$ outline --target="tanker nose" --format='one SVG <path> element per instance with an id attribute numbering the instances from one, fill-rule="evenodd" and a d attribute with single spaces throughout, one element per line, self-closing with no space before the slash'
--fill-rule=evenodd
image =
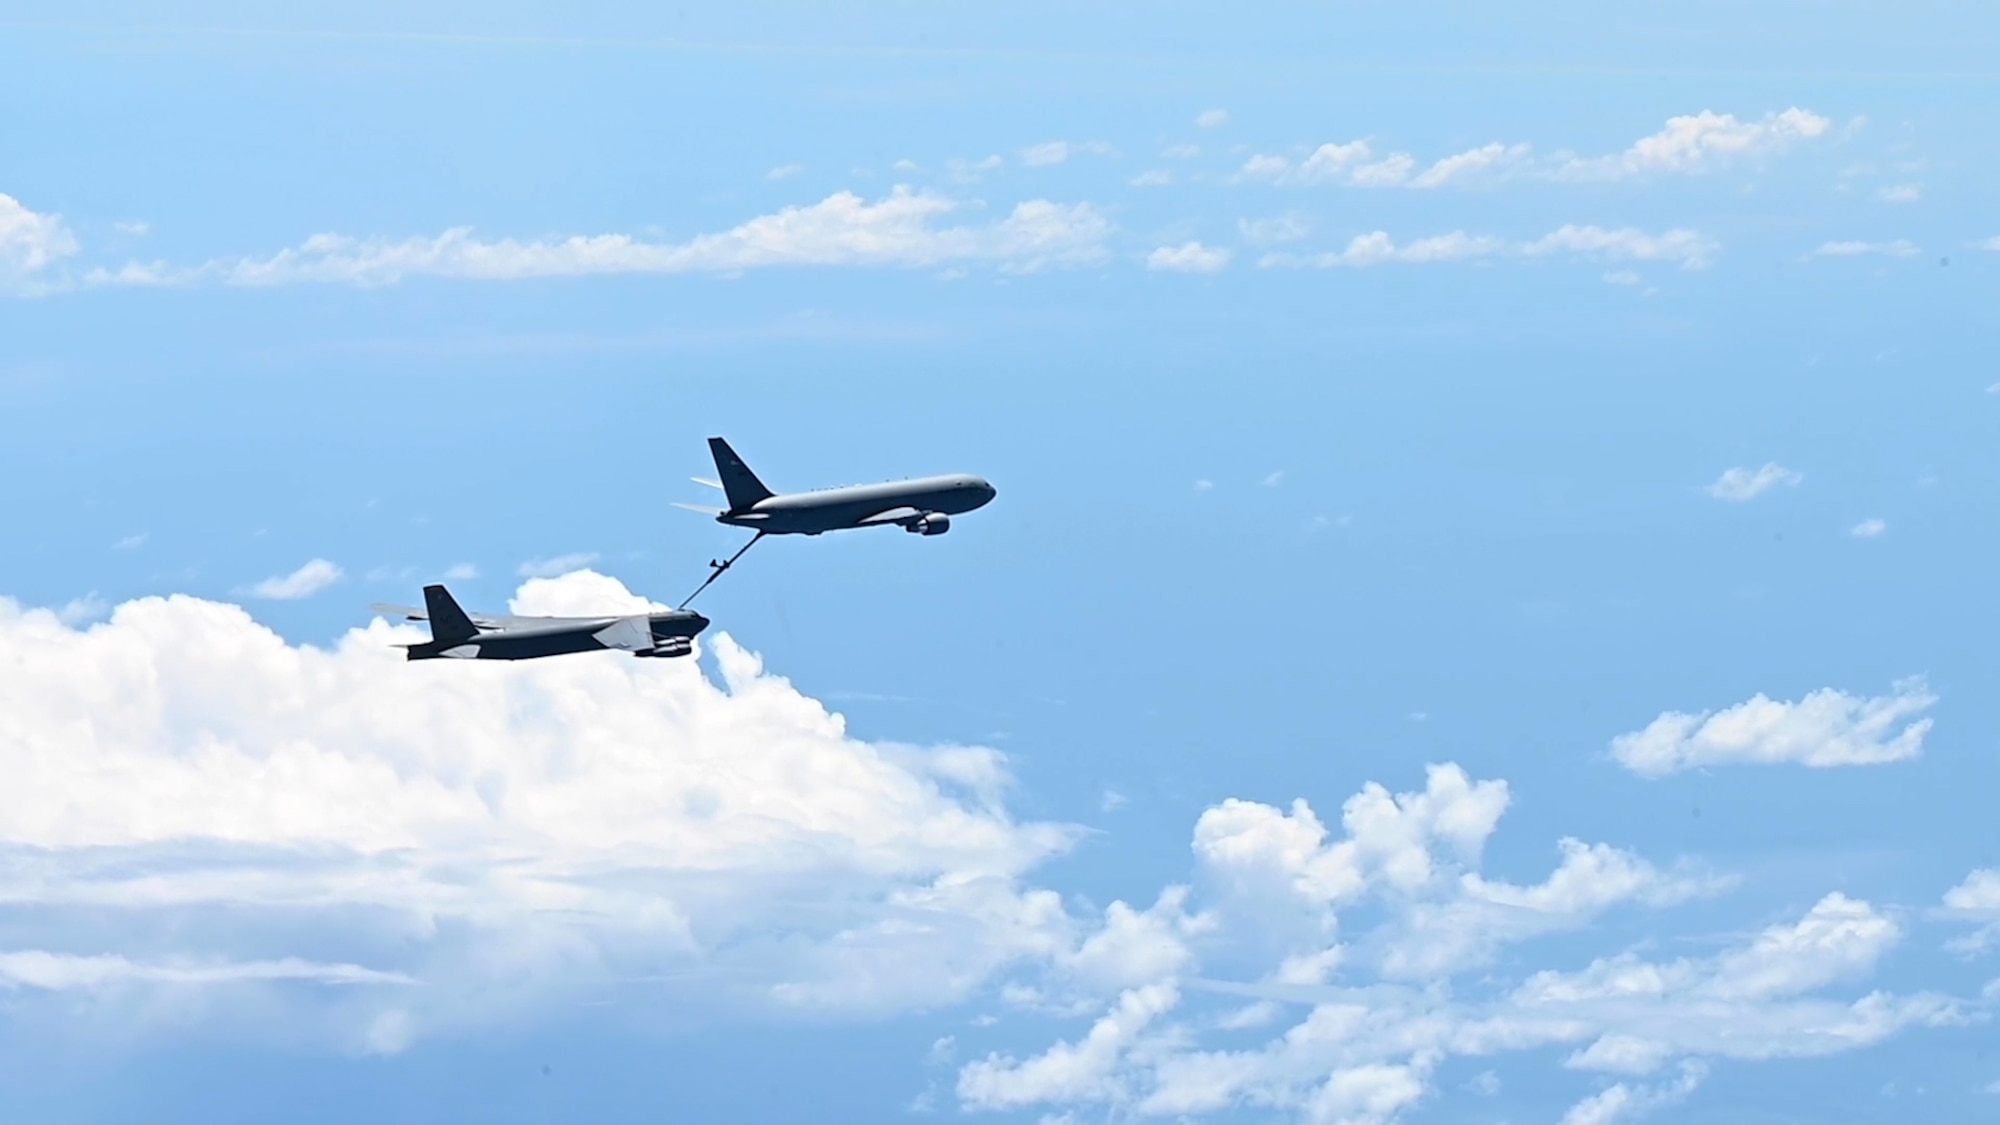
<path id="1" fill-rule="evenodd" d="M 983 478 L 974 478 L 973 479 L 973 487 L 976 494 L 980 497 L 979 505 L 983 506 L 993 500 L 997 494 L 997 490 Z"/>

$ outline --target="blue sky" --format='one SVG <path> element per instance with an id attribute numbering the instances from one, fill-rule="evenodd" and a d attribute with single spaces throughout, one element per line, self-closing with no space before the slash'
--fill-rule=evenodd
<path id="1" fill-rule="evenodd" d="M 1974 4 L 1550 5 L 1488 18 L 1444 5 L 1008 7 L 734 5 L 725 13 L 452 5 L 88 6 L 26 3 L 0 24 L 0 497 L 12 519 L 0 601 L 0 1105 L 32 1122 L 837 1120 L 1487 1122 L 1989 1121 L 2000 1102 L 2000 887 L 1989 629 L 2000 397 L 1989 335 L 2000 270 L 1989 14 Z M 715 621 L 697 663 L 581 657 L 514 668 L 405 666 L 366 607 L 445 576 L 470 607 L 561 611 L 680 599 L 740 537 L 686 512 L 716 432 L 781 489 L 965 470 L 993 480 L 1000 497 L 941 538 L 865 533 L 763 544 L 698 603 Z"/>

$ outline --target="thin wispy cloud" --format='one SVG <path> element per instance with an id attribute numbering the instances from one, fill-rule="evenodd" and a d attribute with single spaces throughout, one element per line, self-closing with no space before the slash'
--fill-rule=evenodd
<path id="1" fill-rule="evenodd" d="M 600 556 L 594 552 L 577 552 L 545 558 L 528 560 L 520 564 L 516 571 L 518 575 L 525 578 L 552 578 L 580 570 L 596 562 Z"/>
<path id="2" fill-rule="evenodd" d="M 1217 108 L 1204 111 L 1196 116 L 1194 122 L 1197 127 L 1205 129 L 1213 129 L 1222 127 L 1230 122 L 1230 114 L 1224 109 Z"/>
<path id="3" fill-rule="evenodd" d="M 475 565 L 468 563 L 462 563 L 451 566 L 444 572 L 443 578 L 449 581 L 467 581 L 476 579 L 480 577 L 480 571 Z"/>
<path id="4" fill-rule="evenodd" d="M 218 284 L 253 287 L 311 283 L 386 285 L 421 276 L 492 281 L 619 274 L 732 273 L 773 267 L 861 267 L 916 268 L 983 262 L 1016 272 L 1101 261 L 1111 223 L 1091 205 L 1034 200 L 1018 204 L 1003 219 L 975 225 L 943 225 L 942 221 L 962 206 L 957 200 L 900 186 L 874 202 L 844 191 L 809 206 L 789 207 L 728 230 L 679 243 L 653 242 L 623 234 L 528 240 L 479 238 L 470 228 L 456 228 L 434 237 L 392 239 L 324 234 L 268 257 L 217 261 L 190 270 L 134 263 L 117 272 L 96 271 L 89 280 L 100 285 Z"/>
<path id="5" fill-rule="evenodd" d="M 1877 518 L 1871 518 L 1859 522 L 1850 529 L 1850 535 L 1855 538 L 1866 539 L 1878 538 L 1887 532 L 1888 526 L 1884 520 Z"/>
<path id="6" fill-rule="evenodd" d="M 251 587 L 247 592 L 253 597 L 269 600 L 298 600 L 310 597 L 341 581 L 345 575 L 341 567 L 327 560 L 316 557 L 289 574 L 265 579 Z"/>
<path id="7" fill-rule="evenodd" d="M 1022 165 L 1029 167 L 1045 167 L 1064 163 L 1078 155 L 1092 155 L 1107 156 L 1115 154 L 1112 146 L 1104 142 L 1071 142 L 1058 140 L 1034 145 L 1021 151 Z"/>
<path id="8" fill-rule="evenodd" d="M 1141 187 L 1161 187 L 1173 185 L 1176 181 L 1174 175 L 1171 171 L 1163 169 L 1153 169 L 1141 173 L 1129 180 L 1130 186 Z"/>
<path id="9" fill-rule="evenodd" d="M 1460 230 L 1398 244 L 1385 230 L 1354 236 L 1343 250 L 1312 254 L 1272 253 L 1258 262 L 1262 267 L 1359 268 L 1389 264 L 1428 264 L 1504 258 L 1525 259 L 1573 258 L 1591 261 L 1660 261 L 1691 270 L 1708 266 L 1721 251 L 1717 241 L 1694 230 L 1672 230 L 1655 234 L 1635 229 L 1569 225 L 1529 241 L 1512 241 L 1493 235 L 1475 235 Z"/>
<path id="10" fill-rule="evenodd" d="M 1620 152 L 1590 158 L 1562 151 L 1540 158 L 1528 143 L 1495 141 L 1437 159 L 1426 166 L 1415 155 L 1400 151 L 1380 152 L 1366 139 L 1320 144 L 1303 157 L 1263 152 L 1249 157 L 1237 172 L 1237 180 L 1289 186 L 1338 185 L 1357 187 L 1402 187 L 1418 190 L 1497 183 L 1512 179 L 1570 182 L 1631 180 L 1661 174 L 1693 175 L 1715 171 L 1746 160 L 1774 155 L 1830 132 L 1831 120 L 1806 110 L 1794 108 L 1749 121 L 1709 111 L 1670 118 L 1660 131 L 1641 138 Z"/>
<path id="11" fill-rule="evenodd" d="M 1705 489 L 1707 494 L 1716 499 L 1732 502 L 1742 502 L 1754 499 L 1778 487 L 1795 487 L 1803 482 L 1804 474 L 1770 461 L 1759 468 L 1734 467 L 1725 471 Z"/>
<path id="12" fill-rule="evenodd" d="M 1876 199 L 1891 203 L 1915 203 L 1922 199 L 1922 189 L 1917 185 L 1896 185 L 1882 188 L 1876 192 Z"/>
<path id="13" fill-rule="evenodd" d="M 766 178 L 773 181 L 788 179 L 801 173 L 804 169 L 802 165 L 796 164 L 787 164 L 770 169 L 766 174 Z"/>
<path id="14" fill-rule="evenodd" d="M 149 533 L 142 532 L 124 537 L 112 545 L 114 550 L 127 551 L 135 549 L 145 544 L 149 539 Z"/>
<path id="15" fill-rule="evenodd" d="M 1920 247 L 1906 239 L 1898 239 L 1893 241 L 1873 242 L 1856 240 L 1828 241 L 1819 246 L 1813 253 L 1816 257 L 1844 258 L 1874 256 L 1898 258 L 1915 257 L 1921 253 Z"/>

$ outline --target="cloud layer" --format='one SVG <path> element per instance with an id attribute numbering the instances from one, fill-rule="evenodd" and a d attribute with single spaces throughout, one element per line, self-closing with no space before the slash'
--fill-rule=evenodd
<path id="1" fill-rule="evenodd" d="M 327 649 L 290 646 L 235 607 L 179 596 L 129 602 L 86 631 L 0 600 L 0 724 L 0 894 L 11 920 L 0 978 L 44 990 L 276 987 L 299 1012 L 335 1020 L 327 1033 L 360 1050 L 376 1042 L 385 1019 L 400 1039 L 535 1010 L 543 1001 L 702 967 L 681 998 L 773 1010 L 891 1011 L 954 1000 L 1003 962 L 1059 940 L 1066 922 L 1054 896 L 1020 887 L 1021 873 L 1068 844 L 1068 829 L 1013 821 L 999 802 L 1008 777 L 991 750 L 866 744 L 724 636 L 713 640 L 719 685 L 693 662 L 586 656 L 518 665 L 408 663 L 392 644 L 421 634 L 377 621 Z M 585 572 L 525 584 L 515 612 L 607 612 L 643 605 L 614 582 Z M 312 990 L 341 983 L 337 1003 Z"/>
<path id="2" fill-rule="evenodd" d="M 1337 836 L 1300 800 L 1289 809 L 1229 800 L 1205 812 L 1194 831 L 1195 889 L 1172 887 L 1145 911 L 1115 903 L 1084 949 L 1101 942 L 1119 954 L 1086 971 L 1077 957 L 1054 957 L 1037 986 L 1009 990 L 1014 1003 L 1086 1022 L 1039 1053 L 990 1052 L 959 1069 L 955 1091 L 966 1108 L 1076 1110 L 1119 1118 L 1184 1120 L 1248 1107 L 1271 1119 L 1385 1125 L 1442 1093 L 1437 1076 L 1448 1061 L 1554 1050 L 1579 1077 L 1568 1123 L 1603 1123 L 1692 1096 L 1716 1061 L 1821 1056 L 1874 1044 L 1908 1027 L 1954 1023 L 1966 1017 L 1962 1003 L 1935 994 L 1835 996 L 1827 992 L 1864 977 L 1906 936 L 1900 923 L 1868 903 L 1836 893 L 1711 955 L 1660 960 L 1625 951 L 1592 958 L 1580 967 L 1509 975 L 1493 968 L 1498 951 L 1550 933 L 1580 929 L 1611 910 L 1659 910 L 1728 885 L 1680 864 L 1666 869 L 1612 846 L 1563 840 L 1560 861 L 1541 881 L 1521 886 L 1482 876 L 1479 856 L 1511 800 L 1507 786 L 1446 765 L 1430 768 L 1423 790 L 1396 794 L 1371 784 L 1344 803 Z"/>

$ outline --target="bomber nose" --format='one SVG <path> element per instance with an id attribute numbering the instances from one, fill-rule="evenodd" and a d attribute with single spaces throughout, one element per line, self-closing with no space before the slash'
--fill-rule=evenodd
<path id="1" fill-rule="evenodd" d="M 710 619 L 703 615 L 697 612 L 689 611 L 694 628 L 694 632 L 698 634 L 707 628 L 710 623 Z"/>

